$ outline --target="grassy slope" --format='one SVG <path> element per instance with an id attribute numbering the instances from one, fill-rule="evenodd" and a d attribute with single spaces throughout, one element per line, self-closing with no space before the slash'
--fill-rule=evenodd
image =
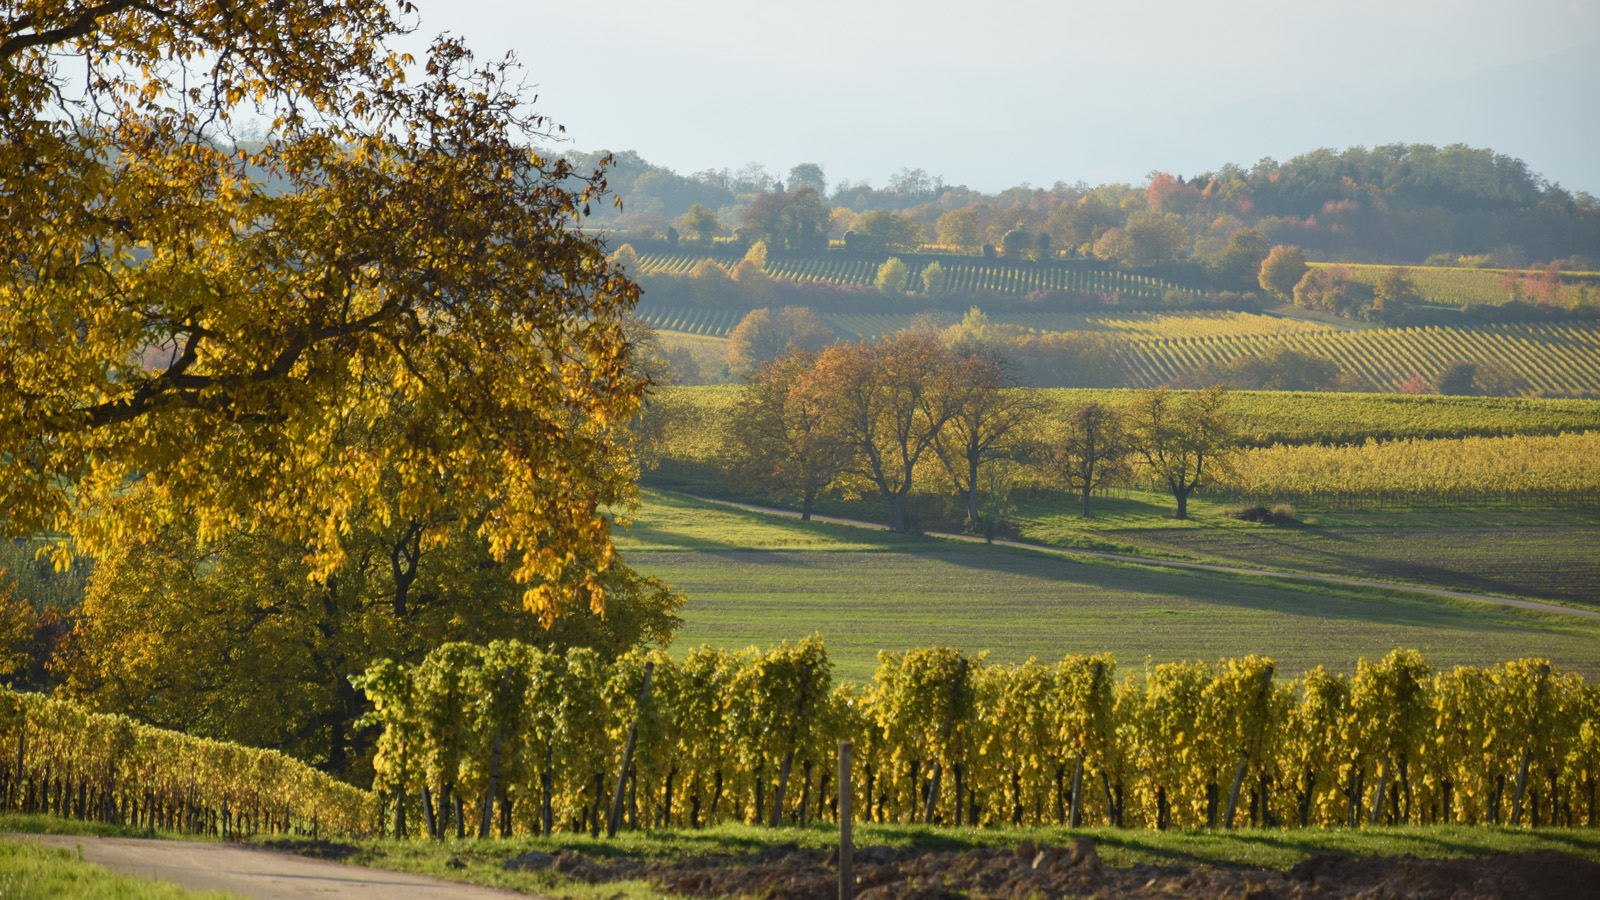
<path id="1" fill-rule="evenodd" d="M 84 861 L 71 851 L 45 847 L 26 841 L 0 840 L 0 898 L 24 898 L 28 900 L 87 900 L 91 898 L 117 898 L 121 900 L 227 900 L 235 895 L 212 892 L 192 892 L 171 884 L 112 873 L 98 866 Z"/>
<path id="2" fill-rule="evenodd" d="M 1125 663 L 1263 653 L 1275 657 L 1286 673 L 1320 664 L 1348 671 L 1361 656 L 1376 657 L 1397 646 L 1423 648 L 1435 664 L 1484 663 L 1536 654 L 1590 675 L 1600 672 L 1600 626 L 1585 620 L 1374 590 L 1313 587 L 1270 579 L 1205 575 L 1139 566 L 1086 562 L 1051 554 L 909 537 L 728 510 L 662 492 L 649 491 L 635 527 L 617 541 L 628 562 L 667 580 L 689 594 L 677 650 L 705 643 L 725 646 L 764 645 L 821 630 L 841 678 L 864 678 L 871 673 L 878 650 L 944 644 L 990 653 L 995 661 L 1057 658 L 1066 653 L 1112 651 Z"/>
<path id="3" fill-rule="evenodd" d="M 1016 516 L 1025 539 L 1059 546 L 1092 548 L 1097 540 L 1145 555 L 1396 582 L 1547 601 L 1590 608 L 1600 605 L 1600 511 L 1585 509 L 1457 508 L 1399 508 L 1381 511 L 1299 510 L 1308 526 L 1289 529 L 1222 518 L 1223 506 L 1204 500 L 1190 500 L 1196 515 L 1184 523 L 1167 517 L 1170 498 L 1131 491 L 1126 497 L 1095 500 L 1096 519 L 1085 521 L 1067 499 L 1044 496 L 1019 503 Z"/>

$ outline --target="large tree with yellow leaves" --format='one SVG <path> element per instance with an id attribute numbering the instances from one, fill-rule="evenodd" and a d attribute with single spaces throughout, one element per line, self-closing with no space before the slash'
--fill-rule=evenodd
<path id="1" fill-rule="evenodd" d="M 107 553 L 181 523 L 203 543 L 246 530 L 305 548 L 311 577 L 323 581 L 347 563 L 353 518 L 380 525 L 471 520 L 489 555 L 506 562 L 529 610 L 549 622 L 574 597 L 599 609 L 612 553 L 603 508 L 629 500 L 633 473 L 619 427 L 636 410 L 645 380 L 630 371 L 621 320 L 639 292 L 575 226 L 605 191 L 603 173 L 579 173 L 530 149 L 556 128 L 527 109 L 513 59 L 480 66 L 458 41 L 441 37 L 417 63 L 388 47 L 413 25 L 411 4 L 377 0 L 235 3 L 228 0 L 15 0 L 0 13 L 0 386 L 0 530 L 7 535 L 59 532 L 90 553 Z M 236 145 L 226 137 L 245 119 L 268 123 L 264 141 Z M 137 483 L 140 503 L 115 502 Z"/>

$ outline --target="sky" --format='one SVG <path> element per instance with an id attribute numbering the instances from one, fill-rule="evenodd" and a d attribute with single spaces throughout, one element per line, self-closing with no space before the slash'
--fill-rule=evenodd
<path id="1" fill-rule="evenodd" d="M 921 168 L 952 183 L 992 191 L 1023 183 L 1142 181 L 1156 169 L 1186 175 L 1270 156 L 1280 160 L 1321 147 L 1413 142 L 1483 146 L 1523 159 L 1533 171 L 1572 190 L 1600 191 L 1600 0 L 1350 0 L 1322 3 L 1234 0 L 1204 4 L 1159 0 L 1105 2 L 818 0 L 804 4 L 639 0 L 563 4 L 502 0 L 419 0 L 414 50 L 441 31 L 457 34 L 485 60 L 514 51 L 539 97 L 536 109 L 566 127 L 573 150 L 627 149 L 683 173 L 759 162 L 779 176 L 801 161 L 822 164 L 831 182 L 865 180 L 880 186 L 900 168 Z"/>

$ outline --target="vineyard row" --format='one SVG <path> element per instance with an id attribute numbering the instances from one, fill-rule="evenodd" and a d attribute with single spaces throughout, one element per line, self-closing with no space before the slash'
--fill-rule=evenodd
<path id="1" fill-rule="evenodd" d="M 1207 322 L 1192 335 L 1180 335 L 1172 325 L 1161 326 L 1161 337 L 1123 337 L 1108 329 L 1121 370 L 1119 376 L 1129 387 L 1150 387 L 1180 382 L 1206 371 L 1219 371 L 1236 359 L 1265 356 L 1276 350 L 1294 350 L 1333 361 L 1343 375 L 1380 391 L 1397 392 L 1412 378 L 1430 379 L 1460 359 L 1504 367 L 1521 380 L 1523 393 L 1570 394 L 1600 394 L 1600 330 L 1590 326 L 1544 323 L 1483 325 L 1467 328 L 1424 326 L 1346 331 L 1315 328 L 1268 328 L 1254 322 L 1231 328 Z M 640 307 L 641 316 L 655 329 L 726 338 L 743 316 L 737 311 Z M 827 322 L 844 339 L 871 340 L 901 329 L 910 322 L 906 315 L 847 313 L 824 316 Z M 1089 326 L 1089 322 L 1041 315 L 1045 325 L 1027 325 L 1042 331 L 1064 330 L 1070 325 Z"/>
<path id="2" fill-rule="evenodd" d="M 1015 263 L 940 259 L 939 264 L 946 274 L 946 290 L 1024 294 L 1034 291 L 1056 291 L 1120 295 L 1145 301 L 1160 301 L 1170 290 L 1186 290 L 1161 279 L 1088 264 L 1019 265 Z M 880 261 L 861 259 L 803 257 L 791 259 L 770 258 L 765 270 L 771 277 L 800 282 L 824 282 L 841 285 L 869 286 L 874 285 Z M 705 255 L 648 253 L 639 256 L 640 275 L 665 274 L 687 276 Z M 913 256 L 901 257 L 907 266 L 912 285 L 918 285 L 921 271 L 930 262 Z M 729 269 L 739 261 L 735 256 L 718 261 Z"/>
<path id="3" fill-rule="evenodd" d="M 372 795 L 277 752 L 204 739 L 139 724 L 124 717 L 90 712 L 75 704 L 32 694 L 0 691 L 0 808 L 25 812 L 47 812 L 87 820 L 226 837 L 259 833 L 364 834 L 374 831 L 376 809 Z"/>
<path id="4" fill-rule="evenodd" d="M 1272 661 L 1258 657 L 1150 666 L 1122 675 L 1110 656 L 1069 656 L 1055 664 L 992 665 L 947 647 L 881 654 L 875 679 L 865 685 L 835 684 L 820 639 L 761 650 L 692 649 L 680 663 L 661 652 L 636 652 L 608 664 L 586 649 L 554 655 L 521 644 L 447 645 L 413 668 L 381 662 L 362 679 L 383 729 L 377 761 L 378 785 L 393 832 L 442 836 L 598 831 L 625 823 L 638 827 L 701 827 L 724 820 L 778 825 L 836 818 L 830 765 L 840 740 L 854 743 L 856 816 L 872 821 L 962 825 L 1106 824 L 1129 827 L 1297 827 L 1391 823 L 1594 826 L 1600 754 L 1600 688 L 1537 659 L 1435 672 L 1415 651 L 1395 651 L 1379 662 L 1361 661 L 1353 677 L 1316 669 L 1290 681 L 1277 679 Z"/>
<path id="5" fill-rule="evenodd" d="M 1333 360 L 1343 372 L 1385 391 L 1397 391 L 1411 377 L 1431 378 L 1457 359 L 1502 364 L 1526 381 L 1528 390 L 1556 393 L 1590 393 L 1600 391 L 1600 330 L 1579 326 L 1537 323 L 1488 325 L 1470 328 L 1413 327 L 1347 331 L 1314 331 L 1267 335 L 1181 337 L 1119 342 L 1116 346 L 1126 370 L 1130 387 L 1151 387 L 1172 382 L 1202 369 L 1223 367 L 1237 358 L 1264 355 L 1273 350 L 1290 349 Z"/>

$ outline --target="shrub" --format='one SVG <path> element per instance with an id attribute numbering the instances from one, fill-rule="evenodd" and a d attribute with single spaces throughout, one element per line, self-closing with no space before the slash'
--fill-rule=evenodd
<path id="1" fill-rule="evenodd" d="M 1257 523 L 1263 523 L 1271 521 L 1271 512 L 1265 507 L 1258 504 L 1247 507 L 1226 510 L 1223 514 L 1227 517 L 1239 520 Z"/>
<path id="2" fill-rule="evenodd" d="M 1300 524 L 1293 507 L 1288 504 L 1276 504 L 1271 509 L 1259 504 L 1226 510 L 1223 515 L 1230 518 L 1254 523 L 1289 526 Z"/>

